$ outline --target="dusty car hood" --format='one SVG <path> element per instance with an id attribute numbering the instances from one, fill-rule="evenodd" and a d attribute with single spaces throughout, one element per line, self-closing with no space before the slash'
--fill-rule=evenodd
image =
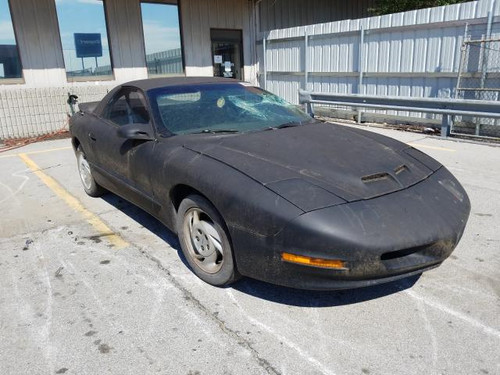
<path id="1" fill-rule="evenodd" d="M 409 146 L 391 139 L 367 132 L 336 125 L 318 123 L 289 128 L 234 135 L 200 137 L 187 139 L 184 143 L 184 147 L 208 156 L 238 170 L 271 189 L 303 210 L 308 211 L 341 203 L 371 198 L 404 189 L 426 178 L 433 173 L 432 166 L 426 166 L 408 153 Z"/>

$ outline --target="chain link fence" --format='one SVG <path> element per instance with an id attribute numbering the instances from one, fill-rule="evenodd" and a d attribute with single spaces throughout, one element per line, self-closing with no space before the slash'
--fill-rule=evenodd
<path id="1" fill-rule="evenodd" d="M 457 80 L 456 97 L 462 99 L 496 101 L 500 101 L 500 38 L 495 38 L 489 39 L 483 38 L 479 40 L 464 40 L 462 47 L 461 62 Z M 500 137 L 500 121 L 491 119 L 462 116 L 455 118 L 453 129 L 453 133 L 470 134 L 484 136 Z"/>

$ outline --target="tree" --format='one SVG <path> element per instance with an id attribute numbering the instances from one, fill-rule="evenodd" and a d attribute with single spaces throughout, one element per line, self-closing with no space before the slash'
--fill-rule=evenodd
<path id="1" fill-rule="evenodd" d="M 381 15 L 408 11 L 418 9 L 441 6 L 465 2 L 470 0 L 376 0 L 374 8 L 370 8 L 369 11 L 372 15 Z"/>

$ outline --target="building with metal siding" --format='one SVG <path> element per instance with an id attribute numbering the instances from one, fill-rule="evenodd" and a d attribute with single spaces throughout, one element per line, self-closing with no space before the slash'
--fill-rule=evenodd
<path id="1" fill-rule="evenodd" d="M 242 30 L 243 40 L 243 78 L 247 81 L 256 83 L 256 75 L 255 34 L 254 2 L 246 0 L 181 0 L 180 5 L 180 15 L 181 15 L 186 75 L 191 76 L 213 76 L 213 59 L 211 51 L 211 40 L 210 29 Z"/>
<path id="2" fill-rule="evenodd" d="M 309 0 L 305 2 L 302 0 L 263 0 L 258 2 L 259 31 L 263 32 L 272 30 L 335 21 L 349 19 L 355 19 L 369 16 L 369 9 L 374 6 L 375 0 Z"/>
<path id="3" fill-rule="evenodd" d="M 299 103 L 298 89 L 327 93 L 420 98 L 457 98 L 500 101 L 500 0 L 483 0 L 352 20 L 345 20 L 262 32 L 258 38 L 261 86 L 293 103 Z M 365 111 L 365 119 L 400 122 L 413 121 L 440 124 L 442 115 L 404 111 L 372 110 Z M 454 132 L 499 137 L 499 120 L 455 116 Z M 360 116 L 351 110 L 339 112 L 337 108 L 333 110 L 335 116 Z"/>
<path id="4" fill-rule="evenodd" d="M 97 65 L 97 57 L 93 69 L 82 65 L 81 71 L 68 71 L 57 8 L 63 4 L 83 4 L 89 1 L 65 0 L 0 0 L 9 10 L 19 58 L 15 54 L 4 52 L 12 50 L 12 46 L 3 47 L 4 57 L 0 71 L 0 139 L 35 136 L 57 130 L 66 125 L 68 108 L 66 101 L 69 93 L 78 95 L 81 102 L 99 100 L 112 88 L 123 82 L 150 77 L 154 74 L 167 75 L 176 73 L 191 76 L 212 76 L 219 71 L 225 74 L 224 68 L 217 70 L 214 61 L 215 48 L 224 48 L 219 39 L 221 34 L 241 35 L 239 50 L 241 69 L 229 67 L 236 77 L 258 84 L 258 55 L 260 46 L 256 42 L 258 34 L 263 30 L 291 25 L 334 20 L 347 17 L 356 18 L 365 15 L 371 0 L 356 0 L 352 2 L 321 0 L 312 0 L 306 3 L 298 0 L 152 0 L 114 0 L 94 1 L 104 10 L 106 41 L 105 46 L 109 52 L 107 63 Z M 181 48 L 147 54 L 141 10 L 144 3 L 165 4 L 176 4 L 178 8 Z M 18 65 L 12 64 L 13 56 L 19 61 Z M 94 76 L 85 76 L 86 71 L 92 71 Z M 218 35 L 218 45 L 213 38 L 214 34 Z M 11 78 L 12 72 L 16 72 L 17 78 Z"/>
<path id="5" fill-rule="evenodd" d="M 210 49 L 210 29 L 242 29 L 245 63 L 245 79 L 252 80 L 252 66 L 255 62 L 252 53 L 255 38 L 252 1 L 244 0 L 185 0 L 180 2 L 185 71 L 187 75 L 209 75 L 213 74 Z M 62 85 L 68 84 L 66 77 L 55 6 L 55 0 L 10 0 L 13 21 L 23 68 L 23 76 L 24 82 L 16 87 L 38 87 Z M 114 81 L 121 82 L 148 77 L 145 61 L 145 48 L 142 33 L 140 0 L 105 0 L 106 17 L 113 64 Z M 175 1 L 161 1 L 165 3 L 178 3 Z M 2 89 L 6 87 L 0 82 Z"/>

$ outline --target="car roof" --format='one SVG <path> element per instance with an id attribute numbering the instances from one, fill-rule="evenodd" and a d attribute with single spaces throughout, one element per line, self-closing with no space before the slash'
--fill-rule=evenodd
<path id="1" fill-rule="evenodd" d="M 243 82 L 238 80 L 228 78 L 214 77 L 165 77 L 163 78 L 155 78 L 131 81 L 126 83 L 122 84 L 122 87 L 133 86 L 145 91 L 163 87 L 186 85 L 209 84 L 215 84 L 236 83 Z"/>

